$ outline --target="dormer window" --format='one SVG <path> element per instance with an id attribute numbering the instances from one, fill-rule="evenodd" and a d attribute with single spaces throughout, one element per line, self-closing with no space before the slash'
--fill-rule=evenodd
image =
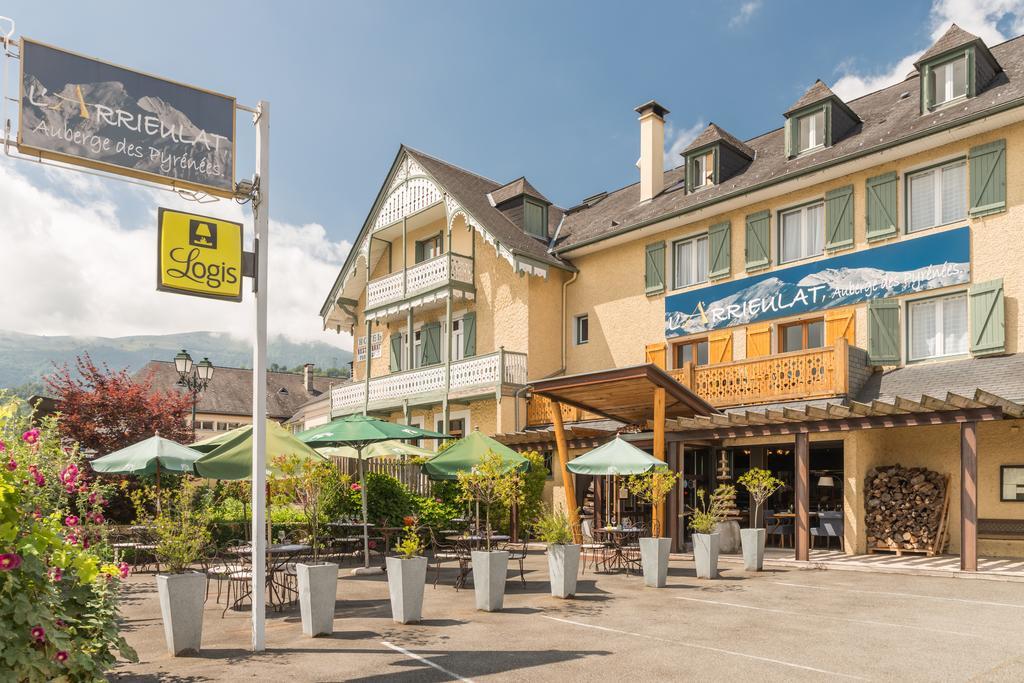
<path id="1" fill-rule="evenodd" d="M 785 135 L 786 155 L 791 158 L 835 144 L 854 132 L 861 123 L 860 117 L 821 81 L 817 80 L 805 93 L 784 115 L 786 119 Z"/>
<path id="2" fill-rule="evenodd" d="M 928 74 L 930 98 L 929 107 L 936 107 L 960 98 L 966 97 L 968 92 L 967 65 L 967 55 L 963 54 L 951 60 L 931 67 Z"/>
<path id="3" fill-rule="evenodd" d="M 697 189 L 703 187 L 714 185 L 714 150 L 709 150 L 693 157 L 690 161 L 690 177 L 692 178 L 691 189 Z"/>
<path id="4" fill-rule="evenodd" d="M 939 107 L 967 98 L 973 97 L 984 90 L 1002 69 L 983 41 L 953 24 L 914 64 L 920 76 L 920 113 L 926 114 Z"/>
<path id="5" fill-rule="evenodd" d="M 548 234 L 548 208 L 546 204 L 528 197 L 524 199 L 523 212 L 523 230 L 529 234 L 539 237 L 546 238 Z"/>
<path id="6" fill-rule="evenodd" d="M 826 122 L 825 107 L 814 112 L 797 118 L 796 123 L 799 133 L 799 142 L 798 153 L 805 152 L 825 145 L 826 135 Z"/>

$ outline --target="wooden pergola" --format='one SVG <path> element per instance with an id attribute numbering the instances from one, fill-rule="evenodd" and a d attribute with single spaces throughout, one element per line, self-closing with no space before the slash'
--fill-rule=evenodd
<path id="1" fill-rule="evenodd" d="M 754 410 L 730 413 L 667 418 L 664 426 L 654 419 L 647 423 L 656 444 L 660 439 L 681 450 L 683 442 L 713 442 L 728 439 L 770 436 L 792 436 L 794 440 L 795 466 L 794 489 L 796 518 L 794 547 L 797 560 L 808 560 L 810 543 L 809 506 L 810 477 L 809 470 L 809 435 L 825 433 L 836 434 L 869 429 L 955 424 L 960 426 L 961 481 L 961 570 L 977 572 L 978 506 L 978 455 L 977 422 L 1024 418 L 1024 405 L 979 389 L 972 398 L 950 393 L 942 399 L 922 395 L 919 400 L 897 397 L 889 401 L 876 400 L 869 403 L 850 402 L 823 406 L 806 405 L 801 409 L 790 408 Z"/>

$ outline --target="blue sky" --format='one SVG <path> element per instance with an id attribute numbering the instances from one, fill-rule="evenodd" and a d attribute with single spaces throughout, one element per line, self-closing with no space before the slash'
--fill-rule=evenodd
<path id="1" fill-rule="evenodd" d="M 595 192 L 617 188 L 637 180 L 638 127 L 633 107 L 653 97 L 670 109 L 668 145 L 678 149 L 712 119 L 742 139 L 782 125 L 782 113 L 818 77 L 849 97 L 899 79 L 952 19 L 993 44 L 1021 32 L 1022 0 L 825 3 L 788 1 L 650 2 L 642 12 L 635 3 L 586 1 L 497 3 L 460 1 L 332 2 L 231 2 L 179 0 L 158 10 L 151 2 L 46 3 L 35 0 L 6 0 L 0 12 L 16 19 L 19 34 L 173 79 L 234 95 L 245 104 L 264 97 L 272 102 L 273 219 L 306 233 L 281 232 L 299 251 L 279 268 L 301 266 L 303 252 L 319 257 L 320 275 L 301 279 L 307 289 L 288 293 L 287 306 L 302 308 L 302 322 L 282 319 L 281 331 L 305 338 L 319 333 L 314 318 L 349 242 L 355 237 L 400 143 L 405 143 L 502 182 L 524 175 L 555 202 L 567 206 Z M 82 214 L 113 223 L 114 236 L 132 232 L 148 269 L 154 197 L 113 181 L 71 180 L 3 160 L 0 169 L 40 192 L 32 215 L 58 202 L 71 202 L 63 215 Z M 22 311 L 9 312 L 3 327 L 49 333 L 135 332 L 211 327 L 221 315 L 194 322 L 194 308 L 156 320 L 138 314 L 118 320 L 115 310 L 76 315 L 68 306 L 41 317 L 32 313 L 61 299 L 55 292 L 43 292 Z M 252 136 L 240 130 L 239 176 L 251 174 Z M 19 249 L 20 245 L 0 229 L 0 249 Z"/>

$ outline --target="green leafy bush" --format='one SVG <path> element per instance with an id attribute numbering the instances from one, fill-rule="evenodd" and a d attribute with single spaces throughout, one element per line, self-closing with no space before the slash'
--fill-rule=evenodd
<path id="1" fill-rule="evenodd" d="M 452 528 L 452 520 L 460 515 L 460 508 L 445 502 L 441 498 L 419 497 L 414 497 L 416 512 L 420 526 L 438 530 L 444 530 Z"/>
<path id="2" fill-rule="evenodd" d="M 735 496 L 735 487 L 727 484 L 722 484 L 708 497 L 703 488 L 697 491 L 698 504 L 692 509 L 689 526 L 694 533 L 703 534 L 713 534 L 718 523 L 726 519 L 728 500 Z"/>
<path id="3" fill-rule="evenodd" d="M 533 525 L 534 534 L 543 542 L 550 545 L 564 545 L 573 543 L 574 541 L 571 525 L 564 511 L 555 511 L 544 509 Z"/>
<path id="4" fill-rule="evenodd" d="M 369 522 L 389 526 L 400 526 L 404 517 L 414 512 L 415 504 L 414 497 L 410 490 L 396 478 L 386 474 L 373 472 L 366 475 Z"/>
<path id="5" fill-rule="evenodd" d="M 203 487 L 192 477 L 184 477 L 178 488 L 165 498 L 162 504 L 161 511 L 152 522 L 157 538 L 155 554 L 161 563 L 172 573 L 183 573 L 206 555 L 211 543 L 210 521 L 209 510 L 203 499 L 202 491 Z"/>
<path id="6" fill-rule="evenodd" d="M 528 471 L 523 474 L 524 483 L 523 488 L 523 500 L 519 508 L 519 517 L 523 526 L 529 528 L 545 513 L 543 496 L 547 480 L 550 473 L 544 463 L 544 456 L 536 451 L 529 451 L 521 454 L 531 462 Z"/>

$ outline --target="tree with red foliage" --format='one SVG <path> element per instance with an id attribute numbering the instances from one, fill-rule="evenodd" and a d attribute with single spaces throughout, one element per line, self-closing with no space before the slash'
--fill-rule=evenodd
<path id="1" fill-rule="evenodd" d="M 62 437 L 79 443 L 83 449 L 105 455 L 150 437 L 158 431 L 161 436 L 182 443 L 191 441 L 191 430 L 186 417 L 191 407 L 189 395 L 173 391 L 161 392 L 153 390 L 151 376 L 133 379 L 125 369 L 114 371 L 105 364 L 98 368 L 87 352 L 76 359 L 77 377 L 66 364 L 44 379 L 59 401 L 60 418 L 58 424 Z"/>

